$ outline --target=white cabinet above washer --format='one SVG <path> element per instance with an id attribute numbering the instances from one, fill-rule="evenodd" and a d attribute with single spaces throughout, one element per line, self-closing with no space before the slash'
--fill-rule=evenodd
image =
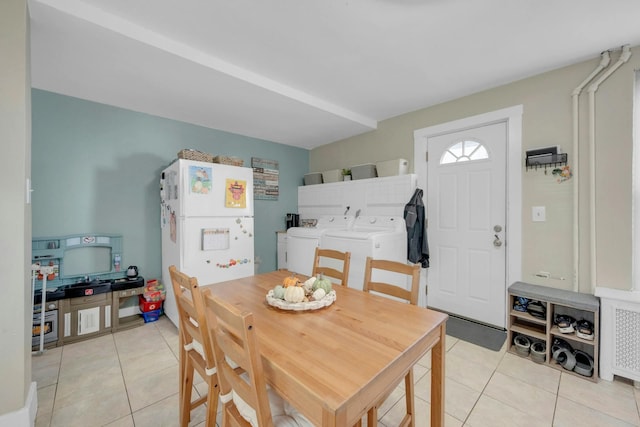
<path id="1" fill-rule="evenodd" d="M 403 216 L 405 207 L 417 187 L 417 174 L 404 175 L 320 184 L 298 187 L 298 212 L 302 219 L 317 218 L 324 215 L 344 215 L 349 206 L 348 215 L 354 215 L 360 209 L 360 215 L 381 216 Z"/>

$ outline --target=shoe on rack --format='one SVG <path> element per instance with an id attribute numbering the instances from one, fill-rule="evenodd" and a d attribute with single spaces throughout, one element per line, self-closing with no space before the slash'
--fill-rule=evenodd
<path id="1" fill-rule="evenodd" d="M 593 376 L 594 365 L 594 361 L 592 357 L 587 353 L 577 349 L 574 353 L 574 357 L 576 362 L 573 371 L 579 374 L 584 376 L 589 377 Z"/>
<path id="2" fill-rule="evenodd" d="M 539 301 L 529 301 L 527 308 L 527 312 L 532 316 L 541 319 L 546 319 L 546 306 L 542 303 Z"/>
<path id="3" fill-rule="evenodd" d="M 541 341 L 537 341 L 532 343 L 530 349 L 531 354 L 531 358 L 534 362 L 539 363 L 543 363 L 546 359 L 546 346 L 545 342 Z"/>
<path id="4" fill-rule="evenodd" d="M 594 340 L 593 324 L 585 319 L 576 322 L 576 335 L 583 339 L 590 340 Z"/>
<path id="5" fill-rule="evenodd" d="M 531 342 L 527 336 L 523 335 L 518 335 L 514 338 L 514 342 L 516 349 L 516 353 L 521 356 L 526 357 L 529 355 L 530 350 Z"/>
<path id="6" fill-rule="evenodd" d="M 516 297 L 514 301 L 513 309 L 520 312 L 526 312 L 529 301 L 527 298 L 521 297 Z"/>
<path id="7" fill-rule="evenodd" d="M 576 330 L 574 328 L 575 320 L 573 317 L 566 315 L 556 315 L 554 322 L 558 328 L 561 333 L 566 334 L 572 333 Z"/>

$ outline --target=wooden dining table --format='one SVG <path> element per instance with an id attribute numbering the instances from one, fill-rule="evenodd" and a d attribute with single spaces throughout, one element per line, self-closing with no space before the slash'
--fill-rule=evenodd
<path id="1" fill-rule="evenodd" d="M 443 313 L 403 303 L 359 290 L 335 285 L 336 301 L 329 306 L 315 310 L 293 311 L 276 308 L 267 303 L 266 294 L 292 273 L 285 271 L 276 271 L 204 286 L 228 302 L 253 313 L 256 333 L 268 384 L 302 413 L 315 425 L 326 427 L 351 427 L 377 402 L 397 386 L 411 368 L 431 349 L 431 426 L 435 427 L 444 425 L 445 324 L 448 316 Z M 298 276 L 302 281 L 307 277 Z"/>

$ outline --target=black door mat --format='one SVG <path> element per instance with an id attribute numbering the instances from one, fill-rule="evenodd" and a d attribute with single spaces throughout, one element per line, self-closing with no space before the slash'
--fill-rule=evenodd
<path id="1" fill-rule="evenodd" d="M 498 351 L 502 348 L 507 336 L 506 331 L 495 328 L 457 317 L 449 315 L 446 326 L 446 334 L 453 337 L 469 342 L 494 351 Z"/>

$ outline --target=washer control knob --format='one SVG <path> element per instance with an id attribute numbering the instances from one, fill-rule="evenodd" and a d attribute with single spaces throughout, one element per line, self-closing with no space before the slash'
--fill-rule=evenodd
<path id="1" fill-rule="evenodd" d="M 376 222 L 376 218 L 374 217 L 373 217 L 369 219 L 369 223 L 372 224 L 374 224 Z"/>

